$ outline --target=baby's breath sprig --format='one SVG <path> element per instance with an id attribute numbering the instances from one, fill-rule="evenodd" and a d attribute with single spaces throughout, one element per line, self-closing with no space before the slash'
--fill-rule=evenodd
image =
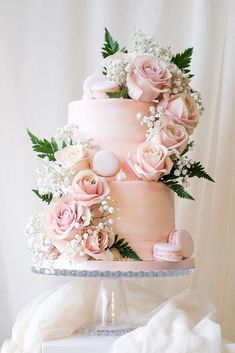
<path id="1" fill-rule="evenodd" d="M 147 129 L 146 137 L 148 138 L 152 136 L 160 126 L 161 124 L 161 120 L 164 115 L 164 111 L 165 111 L 164 107 L 160 105 L 161 106 L 155 107 L 157 106 L 151 106 L 149 109 L 149 115 L 142 116 L 142 114 L 141 113 L 137 113 L 137 119 L 139 120 L 141 125 L 147 125 L 148 131 Z"/>
<path id="2" fill-rule="evenodd" d="M 194 140 L 188 143 L 185 149 L 181 154 L 176 150 L 171 151 L 171 158 L 173 162 L 173 166 L 170 173 L 162 177 L 160 180 L 161 181 L 175 192 L 182 198 L 185 198 L 193 200 L 195 199 L 184 189 L 190 187 L 189 179 L 195 176 L 199 178 L 203 178 L 213 182 L 214 181 L 210 176 L 205 170 L 201 163 L 199 162 L 192 161 L 186 153 L 194 148 Z"/>

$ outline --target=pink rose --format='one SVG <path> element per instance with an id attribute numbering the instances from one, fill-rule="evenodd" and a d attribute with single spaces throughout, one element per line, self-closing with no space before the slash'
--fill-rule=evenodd
<path id="1" fill-rule="evenodd" d="M 60 165 L 66 169 L 69 169 L 74 168 L 77 172 L 83 169 L 85 169 L 89 168 L 89 157 L 87 149 L 84 146 L 80 145 L 74 145 L 72 146 L 68 146 L 59 151 L 55 152 L 55 158 Z"/>
<path id="2" fill-rule="evenodd" d="M 169 121 L 165 121 L 161 126 L 157 133 L 156 138 L 157 142 L 165 146 L 168 150 L 177 149 L 180 153 L 184 150 L 187 145 L 188 141 L 188 135 L 186 129 L 181 125 L 173 123 L 175 122 Z"/>
<path id="3" fill-rule="evenodd" d="M 81 204 L 88 207 L 100 202 L 102 200 L 109 194 L 110 190 L 107 181 L 103 178 L 96 175 L 92 170 L 88 169 L 79 172 L 75 177 L 72 184 L 72 187 L 74 191 L 74 196 L 79 202 Z"/>
<path id="4" fill-rule="evenodd" d="M 108 233 L 103 230 L 96 230 L 98 229 L 94 227 L 90 227 L 86 231 L 88 235 L 86 240 L 85 247 L 85 251 L 87 250 L 92 253 L 94 254 L 98 254 L 102 252 L 108 247 L 109 239 Z"/>
<path id="5" fill-rule="evenodd" d="M 83 205 L 82 205 L 70 197 L 64 196 L 51 203 L 48 207 L 46 211 L 45 218 L 45 225 L 47 229 L 51 231 L 52 238 L 56 240 L 66 239 L 69 240 L 73 239 L 79 232 L 82 228 L 90 224 L 91 214 L 89 209 Z"/>
<path id="6" fill-rule="evenodd" d="M 133 152 L 129 154 L 127 160 L 130 166 L 134 172 L 137 176 L 139 178 L 146 181 L 156 181 L 164 175 L 169 173 L 171 169 L 173 164 L 170 158 L 167 153 L 168 151 L 166 147 L 160 144 L 153 142 L 146 141 L 138 146 L 137 152 Z"/>
<path id="7" fill-rule="evenodd" d="M 158 103 L 163 105 L 166 109 L 165 113 L 166 117 L 167 118 L 175 122 L 184 126 L 188 133 L 188 134 L 192 134 L 192 133 L 194 129 L 197 125 L 199 121 L 199 116 L 197 108 L 197 106 L 194 100 L 191 96 L 183 94 L 179 95 L 178 95 L 170 97 L 168 101 Z"/>
<path id="8" fill-rule="evenodd" d="M 61 253 L 60 252 L 54 245 L 50 245 L 46 251 L 46 255 L 45 253 L 46 257 L 48 257 L 50 259 L 55 260 L 59 257 Z"/>
<path id="9" fill-rule="evenodd" d="M 83 95 L 83 99 L 105 99 L 109 98 L 106 92 L 116 92 L 120 90 L 120 88 L 118 84 L 114 81 L 107 80 L 106 76 L 105 76 L 101 74 L 93 74 L 88 77 L 85 81 L 83 86 L 83 90 L 84 94 Z"/>
<path id="10" fill-rule="evenodd" d="M 158 61 L 155 57 L 146 54 L 136 56 L 132 61 L 130 65 L 130 70 L 127 81 L 128 95 L 132 98 L 138 101 L 146 102 L 150 102 L 157 98 L 160 93 L 168 92 L 169 91 L 171 75 L 170 71 L 167 68 L 166 64 Z"/>

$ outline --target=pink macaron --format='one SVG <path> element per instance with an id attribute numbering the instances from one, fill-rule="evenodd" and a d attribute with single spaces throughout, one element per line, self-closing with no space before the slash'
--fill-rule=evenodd
<path id="1" fill-rule="evenodd" d="M 156 261 L 161 261 L 176 262 L 181 261 L 183 257 L 182 252 L 182 248 L 177 245 L 170 243 L 155 243 L 153 247 L 153 256 Z"/>
<path id="2" fill-rule="evenodd" d="M 170 233 L 168 240 L 169 243 L 172 244 L 176 245 L 180 247 L 181 247 L 182 251 L 183 258 L 189 258 L 192 256 L 194 248 L 193 240 L 190 234 L 190 233 L 185 230 L 177 230 L 174 232 Z"/>
<path id="3" fill-rule="evenodd" d="M 113 93 L 119 91 L 120 89 L 120 88 L 115 81 L 107 81 L 109 80 L 105 81 L 98 82 L 92 85 L 91 89 L 93 97 L 93 98 L 98 99 L 103 99 L 108 98 L 107 92 Z"/>
<path id="4" fill-rule="evenodd" d="M 110 177 L 115 175 L 120 169 L 120 165 L 119 161 L 117 157 L 113 152 L 104 150 L 100 150 L 94 155 L 93 162 L 93 168 L 96 173 L 101 176 L 106 177 Z"/>

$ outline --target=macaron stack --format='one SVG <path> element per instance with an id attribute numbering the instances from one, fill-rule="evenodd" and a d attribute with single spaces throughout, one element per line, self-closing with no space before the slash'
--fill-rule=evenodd
<path id="1" fill-rule="evenodd" d="M 190 234 L 185 230 L 177 230 L 169 234 L 168 243 L 158 243 L 154 244 L 153 249 L 153 256 L 156 261 L 160 261 L 177 262 L 191 257 L 193 253 L 194 247 L 192 238 Z"/>

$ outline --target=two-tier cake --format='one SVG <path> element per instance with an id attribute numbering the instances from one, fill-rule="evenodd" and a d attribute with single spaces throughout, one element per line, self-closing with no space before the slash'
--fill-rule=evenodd
<path id="1" fill-rule="evenodd" d="M 192 76 L 189 71 L 192 52 L 191 48 L 180 54 L 173 55 L 171 49 L 160 46 L 155 37 L 147 37 L 141 32 L 136 33 L 134 50 L 128 52 L 126 48 L 121 49 L 106 29 L 105 34 L 105 42 L 102 53 L 104 58 L 102 72 L 91 75 L 85 80 L 83 99 L 69 103 L 68 125 L 58 130 L 55 136 L 49 140 L 38 138 L 28 131 L 33 147 L 39 158 L 37 189 L 32 191 L 48 204 L 43 213 L 31 218 L 27 226 L 28 245 L 32 252 L 35 267 L 98 270 L 148 270 L 190 268 L 194 266 L 193 255 L 193 242 L 190 234 L 185 230 L 175 230 L 174 199 L 174 192 L 183 198 L 194 199 L 186 190 L 190 178 L 195 176 L 213 181 L 199 162 L 192 161 L 188 155 L 193 146 L 193 142 L 190 138 L 203 110 L 200 94 L 191 87 L 190 83 Z"/>

